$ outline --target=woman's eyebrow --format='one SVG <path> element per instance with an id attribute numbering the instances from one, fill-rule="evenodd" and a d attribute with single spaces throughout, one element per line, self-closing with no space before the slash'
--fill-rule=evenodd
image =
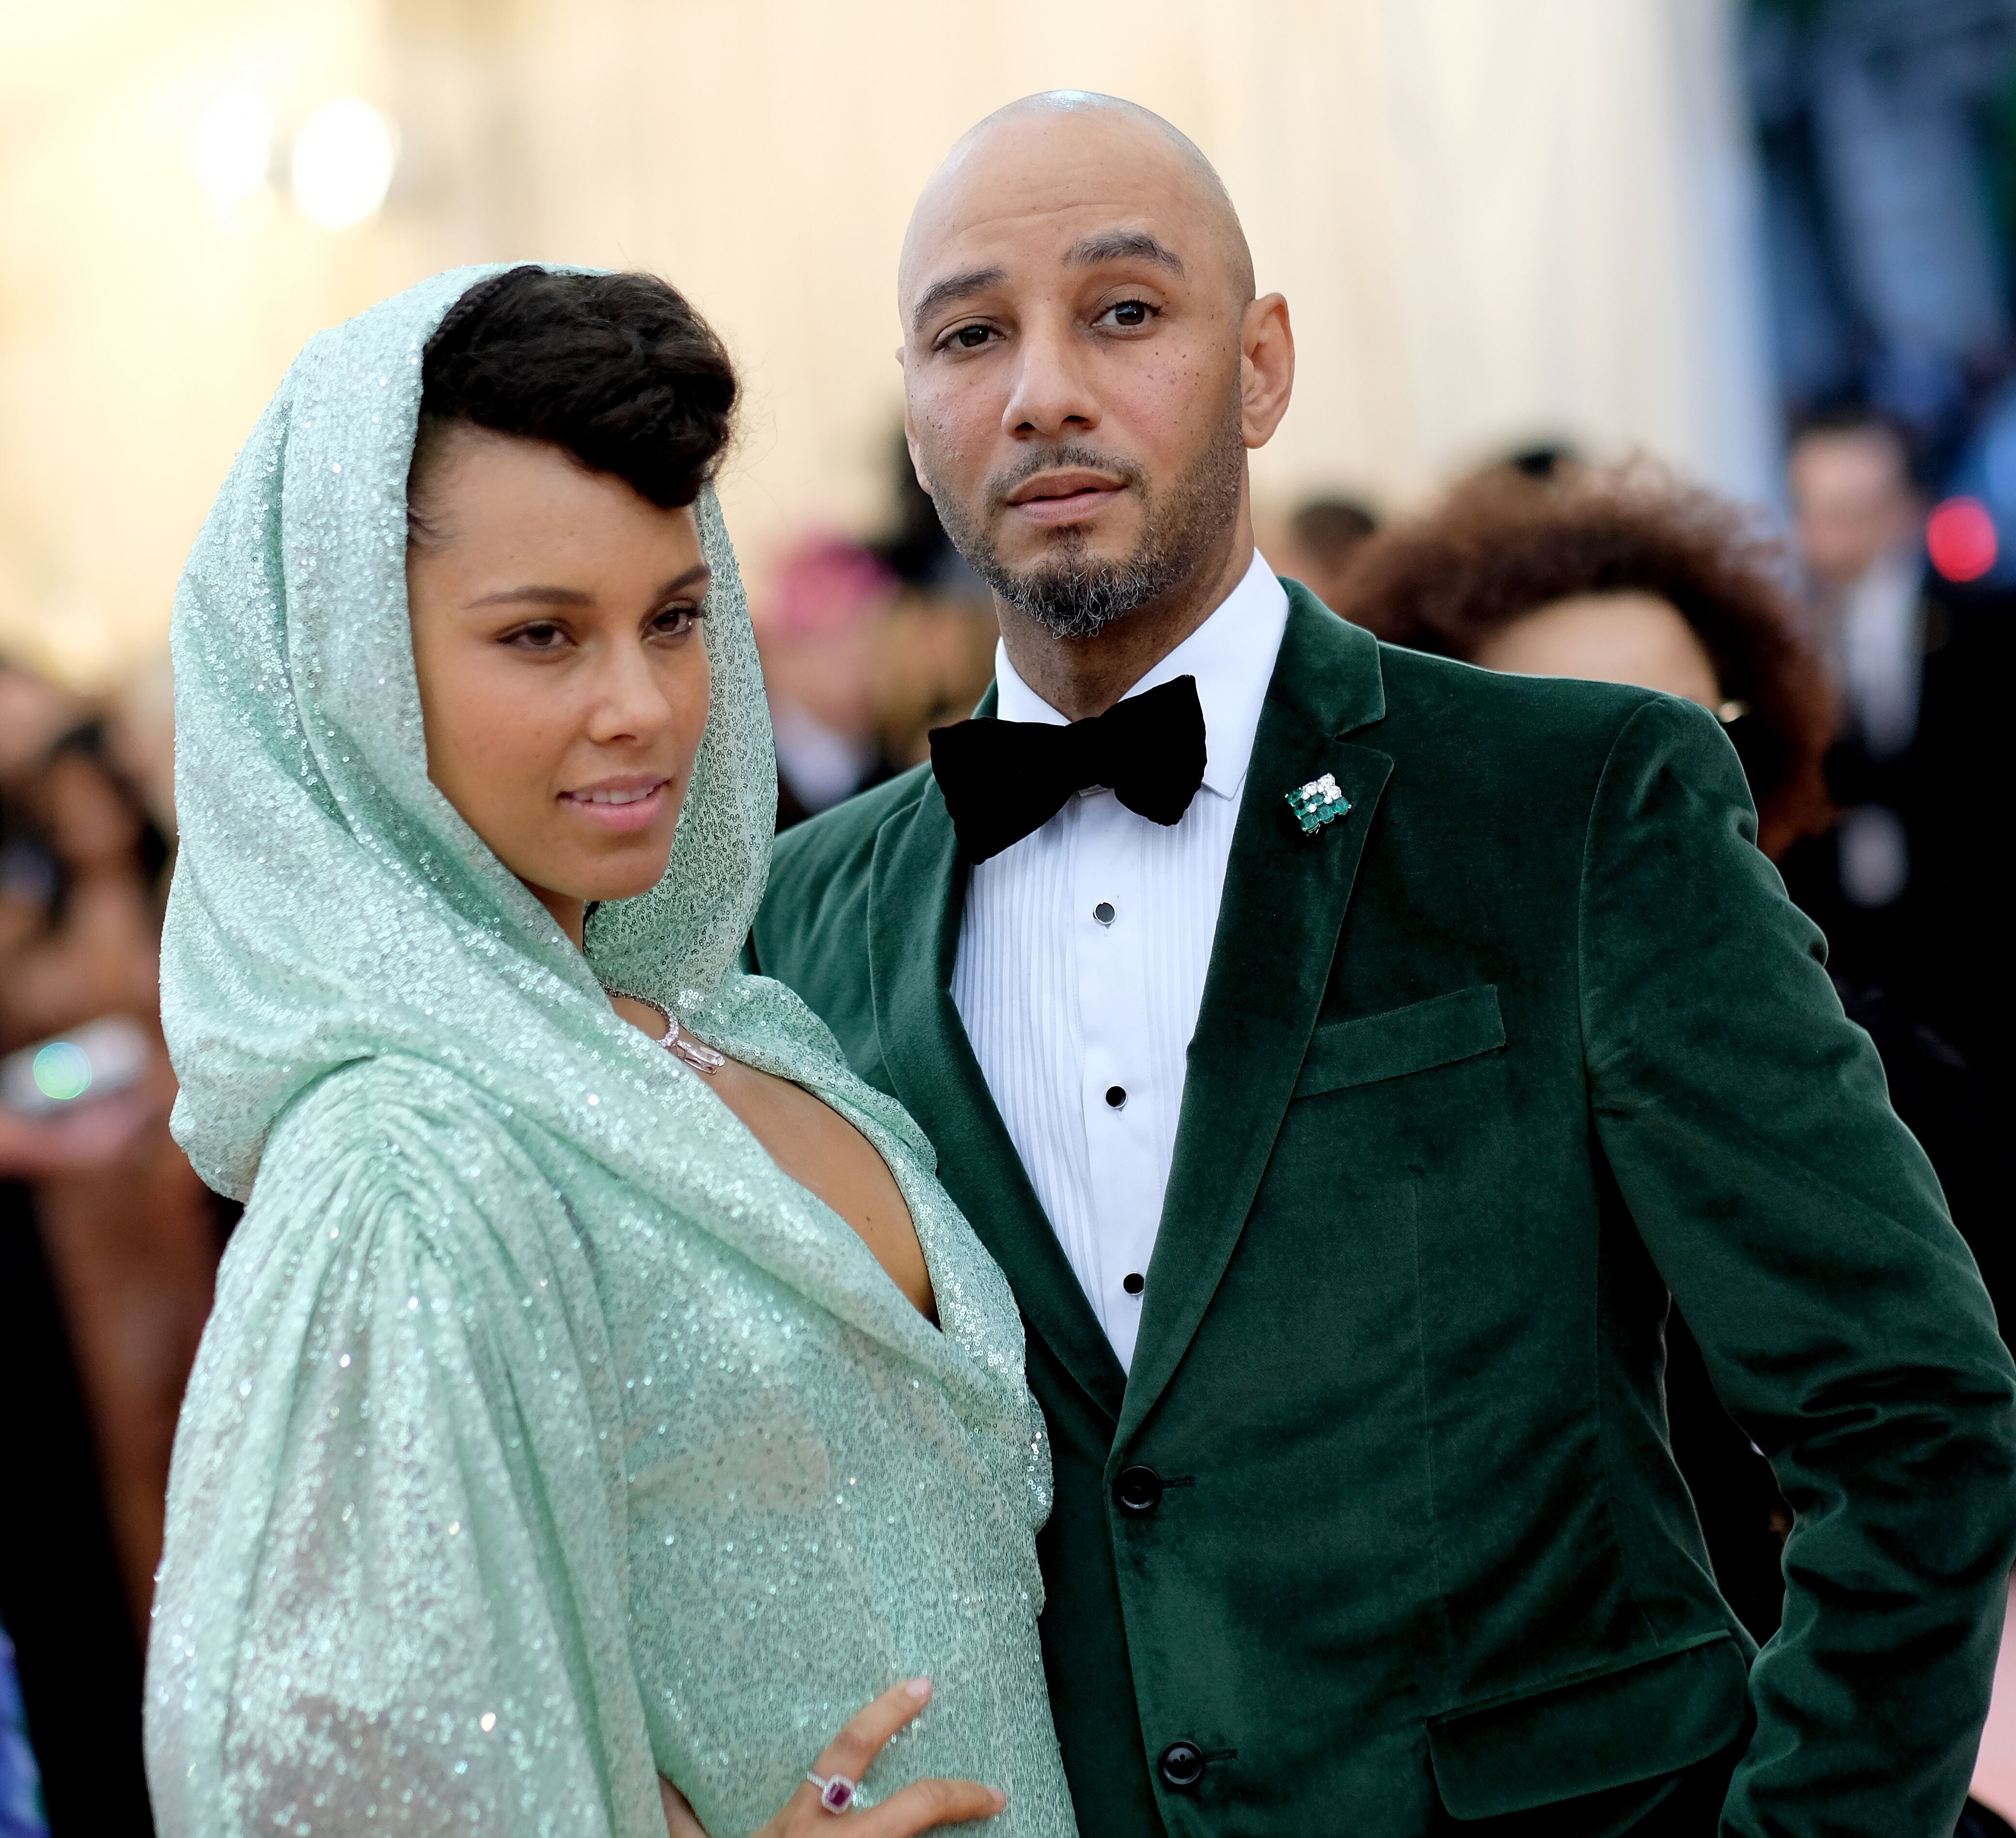
<path id="1" fill-rule="evenodd" d="M 546 584 L 530 584 L 495 592 L 466 603 L 466 610 L 497 606 L 531 604 L 556 607 L 584 607 L 593 604 L 595 596 L 583 589 Z M 707 564 L 700 564 L 672 578 L 657 589 L 655 598 L 662 599 L 694 585 L 711 582 L 711 571 Z"/>
<path id="2" fill-rule="evenodd" d="M 663 598 L 693 586 L 711 584 L 711 569 L 703 562 L 687 570 L 666 583 L 659 589 L 657 597 Z"/>
<path id="3" fill-rule="evenodd" d="M 467 611 L 484 607 L 524 604 L 575 607 L 592 604 L 594 596 L 584 590 L 550 585 L 532 584 L 499 591 L 466 603 Z"/>

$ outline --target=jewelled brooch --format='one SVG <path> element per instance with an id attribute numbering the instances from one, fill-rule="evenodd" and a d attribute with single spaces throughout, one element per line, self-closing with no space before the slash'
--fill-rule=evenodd
<path id="1" fill-rule="evenodd" d="M 1332 774 L 1327 772 L 1314 780 L 1301 785 L 1285 797 L 1305 834 L 1314 834 L 1325 825 L 1345 816 L 1352 809 L 1351 801 L 1345 796 Z"/>

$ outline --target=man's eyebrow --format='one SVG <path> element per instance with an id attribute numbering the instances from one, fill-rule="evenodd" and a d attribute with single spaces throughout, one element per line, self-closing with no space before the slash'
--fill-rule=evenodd
<path id="1" fill-rule="evenodd" d="M 927 318 L 936 310 L 952 301 L 967 296 L 999 283 L 1005 277 L 1005 269 L 997 265 L 957 272 L 935 282 L 925 290 L 913 309 L 913 331 L 920 331 Z"/>
<path id="2" fill-rule="evenodd" d="M 1180 257 L 1147 232 L 1114 230 L 1093 234 L 1079 240 L 1068 250 L 1066 259 L 1071 265 L 1086 266 L 1111 261 L 1132 259 L 1145 261 L 1168 268 L 1179 276 L 1186 272 Z"/>

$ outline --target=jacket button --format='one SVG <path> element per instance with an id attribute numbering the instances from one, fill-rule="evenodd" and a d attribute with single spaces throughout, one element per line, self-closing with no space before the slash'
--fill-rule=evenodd
<path id="1" fill-rule="evenodd" d="M 1134 1516 L 1146 1516 L 1158 1507 L 1165 1485 L 1158 1472 L 1150 1465 L 1136 1464 L 1124 1468 L 1117 1476 L 1114 1485 L 1114 1499 L 1123 1511 Z"/>
<path id="2" fill-rule="evenodd" d="M 1166 1746 L 1158 1758 L 1158 1771 L 1165 1784 L 1172 1789 L 1187 1792 L 1196 1786 L 1204 1775 L 1205 1763 L 1202 1752 L 1193 1742 L 1179 1739 Z"/>

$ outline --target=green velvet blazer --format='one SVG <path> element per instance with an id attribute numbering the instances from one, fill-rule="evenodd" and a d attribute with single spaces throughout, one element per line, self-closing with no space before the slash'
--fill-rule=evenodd
<path id="1" fill-rule="evenodd" d="M 1679 1771 L 1743 1742 L 1723 1829 L 1737 1834 L 1950 1834 L 1985 1715 L 2016 1533 L 2016 1375 L 1928 1162 L 1891 1112 L 1875 1051 L 1838 1004 L 1819 938 L 1759 852 L 1741 769 L 1713 718 L 1690 704 L 1629 687 L 1503 676 L 1378 644 L 1289 582 L 1292 609 L 1246 780 L 1131 1375 L 1120 1370 L 1012 1148 L 948 993 L 967 873 L 934 780 L 920 768 L 781 837 L 751 961 L 802 993 L 864 1077 L 902 1099 L 938 1146 L 941 1176 L 1010 1278 L 1026 1317 L 1031 1379 L 1053 1438 L 1058 1503 L 1043 1538 L 1045 1662 L 1067 1768 L 1086 1838 L 1151 1834 L 1413 1838 L 1452 1817 L 1559 1835 L 1619 1830 Z M 1669 1293 L 1694 1329 L 1721 1398 L 1767 1457 L 1793 1509 L 1784 1632 L 1759 1655 L 1718 1592 L 1667 1435 L 1661 1372 Z M 1327 770 L 1352 802 L 1346 816 L 1305 834 L 1285 795 Z"/>

